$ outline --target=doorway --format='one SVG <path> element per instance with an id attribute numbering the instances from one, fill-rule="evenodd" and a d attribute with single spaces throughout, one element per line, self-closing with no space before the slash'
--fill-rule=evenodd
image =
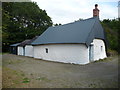
<path id="1" fill-rule="evenodd" d="M 92 43 L 89 47 L 89 58 L 90 62 L 93 62 L 94 60 L 94 45 Z"/>
<path id="2" fill-rule="evenodd" d="M 25 47 L 23 47 L 23 56 L 25 56 Z"/>

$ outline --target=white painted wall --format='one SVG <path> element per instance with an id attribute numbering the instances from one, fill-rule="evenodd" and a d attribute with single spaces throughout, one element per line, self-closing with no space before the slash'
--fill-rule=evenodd
<path id="1" fill-rule="evenodd" d="M 101 59 L 103 59 L 107 57 L 105 47 L 104 41 L 99 39 L 95 39 L 93 40 L 94 50 L 94 61 Z M 101 47 L 102 45 L 102 49 Z"/>
<path id="2" fill-rule="evenodd" d="M 33 46 L 31 45 L 26 45 L 25 48 L 25 56 L 33 57 Z"/>
<path id="3" fill-rule="evenodd" d="M 23 55 L 23 47 L 19 46 L 18 47 L 18 55 Z"/>
<path id="4" fill-rule="evenodd" d="M 85 64 L 89 63 L 89 51 L 88 53 L 89 49 L 83 44 L 52 44 L 50 45 L 44 45 L 34 46 L 34 58 L 37 58 L 45 60 L 54 61 L 68 63 L 81 64 Z M 48 48 L 48 53 L 46 53 L 46 48 Z"/>
<path id="5" fill-rule="evenodd" d="M 48 44 L 50 45 L 45 45 L 33 46 L 34 56 L 33 54 L 34 58 L 36 58 L 45 60 L 54 61 L 67 63 L 82 64 L 86 64 L 90 62 L 89 57 L 89 46 L 87 49 L 86 45 L 82 44 L 50 44 L 52 45 Z M 94 56 L 93 54 L 94 58 L 93 56 L 94 59 L 93 61 L 94 61 L 108 57 L 106 55 L 106 54 L 104 41 L 99 39 L 94 39 L 92 43 L 94 47 L 93 48 L 94 51 L 93 52 Z M 46 53 L 46 48 L 48 48 L 48 53 Z M 101 51 L 101 47 L 102 45 L 102 49 Z"/>

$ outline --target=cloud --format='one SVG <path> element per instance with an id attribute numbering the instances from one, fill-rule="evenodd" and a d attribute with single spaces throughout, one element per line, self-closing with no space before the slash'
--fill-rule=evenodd
<path id="1" fill-rule="evenodd" d="M 100 18 L 101 20 L 107 18 L 111 18 L 109 19 L 116 17 L 117 19 L 118 11 L 117 7 L 117 1 L 119 0 L 31 0 L 36 2 L 37 2 L 37 3 L 41 9 L 45 9 L 50 17 L 51 17 L 53 22 L 56 23 L 61 23 L 63 24 L 72 22 L 79 19 L 79 18 L 83 18 L 84 19 L 92 17 L 93 14 L 92 13 L 93 7 L 94 9 L 94 4 L 98 3 L 97 4 L 99 5 L 100 13 Z M 114 5 L 112 5 L 112 2 L 115 2 L 116 4 Z"/>

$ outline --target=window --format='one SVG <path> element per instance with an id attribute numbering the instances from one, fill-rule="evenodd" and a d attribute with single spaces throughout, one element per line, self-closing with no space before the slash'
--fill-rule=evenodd
<path id="1" fill-rule="evenodd" d="M 103 46 L 101 46 L 101 52 L 103 50 Z"/>
<path id="2" fill-rule="evenodd" d="M 46 48 L 46 53 L 48 53 L 48 48 Z"/>

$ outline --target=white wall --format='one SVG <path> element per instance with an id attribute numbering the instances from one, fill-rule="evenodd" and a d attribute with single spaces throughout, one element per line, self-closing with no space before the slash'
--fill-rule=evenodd
<path id="1" fill-rule="evenodd" d="M 18 55 L 23 55 L 23 47 L 19 46 L 18 47 Z"/>
<path id="2" fill-rule="evenodd" d="M 40 59 L 54 61 L 68 63 L 81 64 L 85 64 L 89 63 L 89 51 L 88 53 L 89 49 L 83 44 L 52 44 L 50 45 L 44 45 L 34 46 L 34 58 L 38 58 Z M 48 53 L 46 53 L 46 48 L 48 48 Z"/>
<path id="3" fill-rule="evenodd" d="M 67 63 L 82 64 L 86 64 L 90 62 L 89 57 L 89 46 L 88 48 L 83 44 L 50 44 L 52 45 L 48 44 L 50 45 L 45 45 L 33 46 L 34 56 L 33 54 L 34 58 L 36 58 L 45 60 L 54 61 Z M 94 55 L 93 59 L 94 58 L 93 62 L 94 61 L 108 57 L 106 55 L 106 54 L 104 41 L 99 39 L 94 39 L 92 43 L 93 45 L 93 51 L 94 49 L 93 54 L 94 54 L 93 57 Z M 48 53 L 46 53 L 46 48 L 48 48 Z M 101 47 L 102 45 L 102 49 Z"/>
<path id="4" fill-rule="evenodd" d="M 33 57 L 33 46 L 31 45 L 26 45 L 25 48 L 25 56 Z"/>
<path id="5" fill-rule="evenodd" d="M 98 39 L 94 39 L 93 41 L 94 49 L 94 61 L 108 57 L 106 55 L 105 45 L 103 40 Z M 102 45 L 102 49 L 101 47 Z"/>

